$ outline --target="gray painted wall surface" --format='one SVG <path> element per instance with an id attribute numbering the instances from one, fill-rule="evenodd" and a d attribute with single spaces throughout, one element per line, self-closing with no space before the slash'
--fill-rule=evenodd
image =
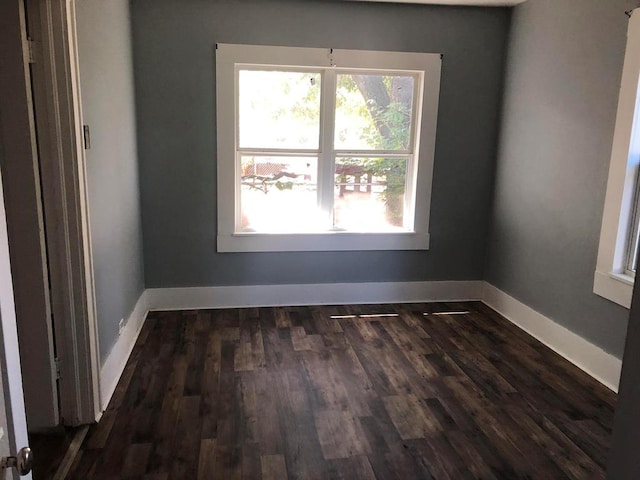
<path id="1" fill-rule="evenodd" d="M 624 11 L 638 2 L 628 0 L 530 0 L 513 11 L 500 147 L 497 167 L 493 223 L 486 280 L 519 300 L 618 357 L 622 355 L 629 311 L 594 294 L 593 281 L 626 39 L 627 21 Z"/>
<path id="2" fill-rule="evenodd" d="M 144 288 L 136 138 L 135 108 L 129 7 L 128 0 L 84 0 L 76 3 L 77 15 L 82 99 L 84 122 L 91 126 L 91 149 L 87 151 L 87 165 L 91 236 L 94 267 L 100 351 L 103 362 L 117 340 L 119 319 L 127 319 Z"/>
<path id="3" fill-rule="evenodd" d="M 482 279 L 493 179 L 505 52 L 510 13 L 508 9 L 462 8 L 307 0 L 242 1 L 188 0 L 134 0 L 132 8 L 139 152 L 144 239 L 146 287 L 382 281 L 453 280 Z M 427 252 L 383 252 L 216 254 L 216 141 L 214 48 L 217 42 L 431 52 L 444 52 L 442 83 L 431 214 L 431 250 Z"/>

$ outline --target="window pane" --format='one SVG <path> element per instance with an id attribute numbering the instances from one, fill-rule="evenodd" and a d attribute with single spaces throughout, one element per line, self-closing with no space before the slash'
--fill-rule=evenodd
<path id="1" fill-rule="evenodd" d="M 350 231 L 379 232 L 404 230 L 404 204 L 406 188 L 406 174 L 407 158 L 337 158 L 335 168 L 334 219 L 334 227 Z"/>
<path id="2" fill-rule="evenodd" d="M 317 157 L 287 157 L 243 156 L 241 160 L 241 231 L 271 232 L 296 232 L 318 230 L 320 223 L 320 216 L 317 205 Z"/>
<path id="3" fill-rule="evenodd" d="M 630 234 L 627 247 L 627 262 L 626 269 L 628 274 L 635 274 L 637 270 L 638 258 L 638 248 L 640 244 L 640 170 L 638 170 L 636 174 L 636 181 L 634 199 L 634 204 L 630 224 Z"/>
<path id="4" fill-rule="evenodd" d="M 320 73 L 312 73 L 240 70 L 239 75 L 239 144 L 241 148 L 274 148 L 317 149 L 319 144 L 320 104 L 320 87 L 321 77 Z"/>
<path id="5" fill-rule="evenodd" d="M 337 89 L 335 123 L 335 148 L 350 150 L 409 150 L 415 77 L 404 75 L 373 75 L 337 74 Z"/>

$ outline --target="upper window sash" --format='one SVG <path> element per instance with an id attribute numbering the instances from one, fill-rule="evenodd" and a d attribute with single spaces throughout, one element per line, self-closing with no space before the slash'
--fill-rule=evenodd
<path id="1" fill-rule="evenodd" d="M 337 155 L 368 156 L 395 154 L 410 155 L 415 154 L 419 132 L 421 114 L 421 106 L 423 95 L 424 73 L 415 69 L 407 70 L 372 68 L 363 69 L 332 67 L 298 67 L 260 64 L 260 65 L 235 63 L 236 129 L 236 150 L 240 152 L 281 153 L 291 152 L 302 153 L 321 153 L 323 145 L 331 146 L 331 150 Z M 240 113 L 239 109 L 240 101 L 240 73 L 243 71 L 281 72 L 304 73 L 316 73 L 321 75 L 320 127 L 319 132 L 320 141 L 318 149 L 288 148 L 276 148 L 255 146 L 243 147 L 240 143 Z M 339 148 L 335 143 L 335 128 L 337 111 L 335 107 L 338 90 L 337 85 L 337 75 L 360 75 L 403 76 L 410 77 L 414 80 L 411 104 L 411 116 L 409 136 L 407 148 L 384 149 L 350 148 Z M 332 133 L 327 132 L 328 128 L 332 128 Z M 333 110 L 325 110 L 330 106 Z M 332 99 L 326 98 L 333 95 Z"/>

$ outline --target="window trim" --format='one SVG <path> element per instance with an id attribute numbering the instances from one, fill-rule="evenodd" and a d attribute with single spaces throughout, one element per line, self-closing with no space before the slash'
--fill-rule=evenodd
<path id="1" fill-rule="evenodd" d="M 636 188 L 637 171 L 640 159 L 640 15 L 635 9 L 627 32 L 627 45 L 622 76 L 605 201 L 593 290 L 597 294 L 630 309 L 634 281 L 634 277 L 627 272 L 627 259 Z"/>
<path id="2" fill-rule="evenodd" d="M 217 246 L 218 252 L 317 251 L 375 250 L 420 250 L 429 248 L 429 220 L 441 68 L 441 54 L 288 47 L 218 44 L 216 52 L 217 150 L 217 195 L 218 225 Z M 414 200 L 411 209 L 414 220 L 413 231 L 373 233 L 331 231 L 312 233 L 285 233 L 236 232 L 237 218 L 240 202 L 240 191 L 237 180 L 240 174 L 236 156 L 238 111 L 236 88 L 236 66 L 248 65 L 252 68 L 261 64 L 289 68 L 315 68 L 326 69 L 337 66 L 355 70 L 421 72 L 423 79 L 422 97 L 417 99 L 414 117 L 422 125 L 415 138 L 414 167 L 417 171 L 411 178 Z M 335 97 L 330 95 L 323 99 L 325 112 L 333 112 Z M 318 145 L 322 152 L 333 151 L 325 145 Z M 325 133 L 320 140 L 331 138 Z"/>

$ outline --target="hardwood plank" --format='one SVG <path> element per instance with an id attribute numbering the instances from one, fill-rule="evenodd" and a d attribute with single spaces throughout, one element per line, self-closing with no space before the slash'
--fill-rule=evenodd
<path id="1" fill-rule="evenodd" d="M 286 467 L 285 459 L 283 455 L 267 455 L 261 457 L 261 466 L 262 480 L 286 480 L 288 477 Z"/>
<path id="2" fill-rule="evenodd" d="M 392 421 L 403 440 L 423 438 L 428 435 L 435 434 L 442 431 L 442 427 L 436 417 L 425 404 L 420 401 L 415 395 L 397 395 L 383 398 L 384 405 Z"/>
<path id="3" fill-rule="evenodd" d="M 196 478 L 198 471 L 198 466 L 200 442 L 200 424 L 199 420 L 200 400 L 200 396 L 185 396 L 180 399 L 176 429 L 173 436 L 172 455 L 170 466 L 170 473 L 169 478 L 174 480 L 189 478 Z"/>
<path id="4" fill-rule="evenodd" d="M 370 454 L 371 449 L 358 421 L 352 417 L 349 413 L 342 411 L 333 411 L 329 410 L 316 413 L 315 418 L 315 424 L 324 458 L 328 460 Z"/>
<path id="5" fill-rule="evenodd" d="M 262 471 L 260 449 L 259 444 L 254 444 L 247 442 L 245 442 L 242 447 L 241 455 L 242 457 L 241 472 L 241 478 L 244 480 L 259 480 L 262 476 Z"/>
<path id="6" fill-rule="evenodd" d="M 214 462 L 213 467 L 208 478 L 215 480 L 240 480 L 242 476 L 242 471 L 241 450 L 237 447 L 216 445 Z"/>
<path id="7" fill-rule="evenodd" d="M 336 459 L 329 462 L 328 474 L 329 478 L 337 480 L 376 480 L 376 477 L 368 457 L 364 456 L 349 457 L 351 458 Z"/>
<path id="8" fill-rule="evenodd" d="M 215 465 L 216 439 L 202 439 L 200 443 L 198 463 L 198 467 L 197 480 L 205 480 L 213 477 Z"/>
<path id="9" fill-rule="evenodd" d="M 148 460 L 151 452 L 152 445 L 147 443 L 148 444 L 133 444 L 128 447 L 122 470 L 122 477 L 128 477 L 141 476 L 145 474 Z"/>

